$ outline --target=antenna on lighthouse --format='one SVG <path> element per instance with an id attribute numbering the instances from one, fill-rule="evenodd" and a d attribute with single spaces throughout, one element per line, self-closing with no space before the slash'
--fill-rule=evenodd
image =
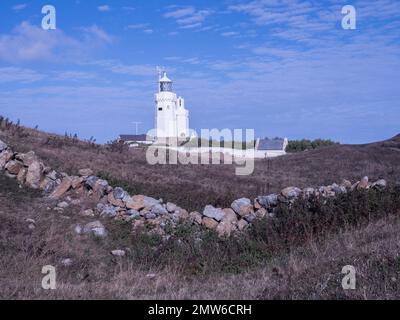
<path id="1" fill-rule="evenodd" d="M 159 80 L 161 79 L 162 75 L 165 70 L 165 68 L 161 66 L 157 66 L 156 69 L 158 73 Z"/>

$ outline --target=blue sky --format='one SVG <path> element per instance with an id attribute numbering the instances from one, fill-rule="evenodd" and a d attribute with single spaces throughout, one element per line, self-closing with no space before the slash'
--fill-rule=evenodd
<path id="1" fill-rule="evenodd" d="M 2 0 L 0 6 L 0 113 L 24 124 L 57 133 L 76 133 L 83 138 L 95 137 L 99 143 L 114 139 L 121 133 L 135 133 L 134 121 L 141 122 L 140 131 L 144 132 L 154 127 L 154 96 L 157 81 L 156 66 L 163 66 L 174 81 L 174 90 L 184 97 L 190 113 L 191 128 L 254 128 L 257 136 L 285 136 L 292 139 L 305 138 L 329 138 L 345 143 L 362 143 L 384 139 L 400 133 L 400 2 L 396 0 L 364 1 L 237 0 L 217 1 L 82 1 L 68 0 L 47 2 Z M 57 12 L 57 29 L 45 31 L 41 27 L 41 7 L 47 4 L 55 5 Z M 357 30 L 343 30 L 341 26 L 341 8 L 348 3 L 357 9 Z"/>

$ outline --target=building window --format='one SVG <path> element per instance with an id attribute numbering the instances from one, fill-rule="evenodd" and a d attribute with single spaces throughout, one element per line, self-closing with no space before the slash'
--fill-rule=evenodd
<path id="1" fill-rule="evenodd" d="M 160 85 L 160 91 L 163 92 L 172 92 L 172 82 L 161 82 Z"/>
<path id="2" fill-rule="evenodd" d="M 162 108 L 158 108 L 158 111 L 162 111 Z"/>

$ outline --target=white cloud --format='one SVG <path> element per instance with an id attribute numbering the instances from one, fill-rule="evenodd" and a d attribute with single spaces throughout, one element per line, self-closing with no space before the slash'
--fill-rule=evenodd
<path id="1" fill-rule="evenodd" d="M 175 56 L 168 56 L 170 57 L 166 57 L 163 59 L 170 61 L 176 61 L 181 59 L 181 57 Z"/>
<path id="2" fill-rule="evenodd" d="M 125 29 L 135 30 L 139 30 L 143 32 L 148 34 L 152 34 L 154 31 L 150 26 L 148 23 L 143 23 L 139 24 L 132 24 L 125 27 Z"/>
<path id="3" fill-rule="evenodd" d="M 25 9 L 28 5 L 26 4 L 18 4 L 14 6 L 11 8 L 15 11 L 20 11 Z"/>
<path id="4" fill-rule="evenodd" d="M 221 33 L 222 36 L 227 37 L 232 37 L 240 34 L 238 32 L 234 32 L 232 31 L 230 32 L 225 32 Z"/>
<path id="5" fill-rule="evenodd" d="M 102 29 L 100 28 L 96 25 L 93 25 L 89 27 L 85 27 L 79 28 L 84 31 L 84 36 L 89 39 L 92 40 L 99 40 L 100 42 L 109 43 L 113 42 L 114 38 Z"/>
<path id="6" fill-rule="evenodd" d="M 334 9 L 321 3 L 311 3 L 298 0 L 286 1 L 270 1 L 256 0 L 246 3 L 241 3 L 229 6 L 228 9 L 232 11 L 244 14 L 249 16 L 252 22 L 258 26 L 269 26 L 268 31 L 275 37 L 295 41 L 310 41 L 316 33 L 320 34 L 323 33 L 328 37 L 331 32 L 336 30 L 336 24 L 341 19 L 340 9 Z"/>
<path id="7" fill-rule="evenodd" d="M 285 1 L 270 1 L 256 0 L 251 2 L 233 5 L 229 6 L 228 9 L 238 12 L 247 14 L 251 16 L 258 25 L 268 25 L 280 23 L 288 23 L 292 17 L 301 17 L 317 10 L 318 10 L 318 6 L 314 6 L 307 2 L 303 2 L 299 0 Z"/>
<path id="8" fill-rule="evenodd" d="M 102 5 L 97 7 L 98 11 L 103 12 L 111 11 L 110 10 L 110 6 L 108 5 Z"/>
<path id="9" fill-rule="evenodd" d="M 201 63 L 199 59 L 200 58 L 194 57 L 192 58 L 190 58 L 183 60 L 183 62 L 188 63 L 194 65 L 200 64 Z"/>
<path id="10" fill-rule="evenodd" d="M 60 80 L 71 80 L 75 81 L 84 80 L 94 79 L 96 78 L 96 74 L 85 72 L 79 71 L 73 70 L 75 71 L 65 71 L 57 74 L 57 79 Z"/>
<path id="11" fill-rule="evenodd" d="M 20 68 L 16 67 L 2 67 L 4 68 L 0 68 L 0 83 L 14 82 L 25 83 L 30 83 L 38 81 L 43 79 L 44 77 L 45 76 L 33 70 Z"/>
<path id="12" fill-rule="evenodd" d="M 196 28 L 201 27 L 207 16 L 212 14 L 212 10 L 198 10 L 192 6 L 181 8 L 170 7 L 168 12 L 164 14 L 164 18 L 173 18 L 180 27 L 184 29 Z"/>
<path id="13" fill-rule="evenodd" d="M 202 26 L 202 24 L 200 23 L 193 23 L 195 24 L 190 24 L 181 26 L 182 29 L 189 29 L 198 28 Z"/>
<path id="14" fill-rule="evenodd" d="M 268 55 L 280 58 L 284 58 L 295 57 L 300 54 L 298 50 L 292 50 L 283 48 L 260 46 L 261 47 L 257 47 L 252 50 L 254 54 L 261 55 Z"/>
<path id="15" fill-rule="evenodd" d="M 145 29 L 149 27 L 149 24 L 147 23 L 142 23 L 140 24 L 132 24 L 127 26 L 126 29 L 138 30 Z"/>
<path id="16" fill-rule="evenodd" d="M 134 7 L 128 6 L 124 6 L 122 9 L 126 11 L 133 11 L 137 9 Z"/>
<path id="17" fill-rule="evenodd" d="M 169 18 L 181 18 L 187 16 L 193 15 L 196 11 L 194 7 L 188 7 L 186 8 L 182 8 L 171 11 L 164 14 L 164 17 Z"/>
<path id="18" fill-rule="evenodd" d="M 116 65 L 111 65 L 108 69 L 114 73 L 123 74 L 134 76 L 153 76 L 153 78 L 156 74 L 156 66 L 148 65 L 132 65 L 114 64 Z"/>
<path id="19" fill-rule="evenodd" d="M 42 29 L 38 26 L 32 25 L 28 22 L 23 22 L 7 34 L 0 34 L 0 60 L 11 62 L 38 61 L 58 62 L 68 60 L 79 60 L 85 58 L 94 50 L 100 46 L 111 42 L 112 38 L 102 30 L 96 26 L 85 28 L 81 28 L 82 32 L 81 38 L 74 38 L 67 35 L 60 29 L 53 30 L 49 32 Z"/>

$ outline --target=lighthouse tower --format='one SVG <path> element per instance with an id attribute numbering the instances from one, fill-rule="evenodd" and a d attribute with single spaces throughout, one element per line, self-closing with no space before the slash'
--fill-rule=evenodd
<path id="1" fill-rule="evenodd" d="M 171 138 L 181 140 L 186 140 L 189 136 L 189 112 L 185 108 L 184 98 L 178 97 L 172 90 L 172 81 L 167 76 L 166 72 L 160 72 L 159 75 L 158 88 L 158 92 L 155 96 L 156 108 L 155 113 L 156 117 L 155 121 L 157 140 L 164 140 Z"/>

